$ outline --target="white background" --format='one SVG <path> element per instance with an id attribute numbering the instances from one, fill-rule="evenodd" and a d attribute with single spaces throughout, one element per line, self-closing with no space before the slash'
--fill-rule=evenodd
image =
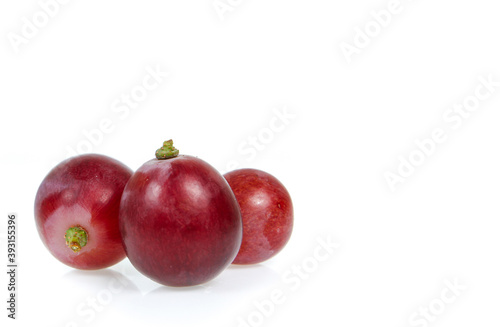
<path id="1" fill-rule="evenodd" d="M 246 326 L 315 326 L 492 326 L 500 324 L 499 206 L 500 188 L 499 123 L 500 86 L 490 86 L 489 94 L 480 80 L 500 81 L 499 4 L 490 0 L 458 1 L 402 0 L 397 5 L 388 0 L 366 1 L 222 0 L 227 12 L 218 12 L 211 1 L 71 1 L 57 6 L 47 20 L 39 1 L 23 1 L 3 1 L 0 5 L 0 74 L 1 146 L 0 223 L 2 255 L 5 269 L 7 214 L 14 211 L 18 216 L 18 321 L 6 319 L 7 275 L 1 277 L 1 326 L 91 326 L 148 324 L 154 326 Z M 184 289 L 163 287 L 136 272 L 127 259 L 104 271 L 80 272 L 65 266 L 52 257 L 40 241 L 34 224 L 33 205 L 37 187 L 53 165 L 67 157 L 71 149 L 106 154 L 137 170 L 167 138 L 172 138 L 182 153 L 198 156 L 223 172 L 235 164 L 270 171 L 286 185 L 294 200 L 295 222 L 292 238 L 282 253 L 265 263 L 249 267 L 231 267 L 206 285 Z M 126 113 L 112 108 L 123 95 L 139 92 L 148 67 L 170 73 Z M 317 250 L 321 240 L 340 244 L 334 251 Z M 386 181 L 387 172 L 400 176 L 393 190 Z M 451 112 L 465 101 L 472 112 Z M 426 141 L 436 133 L 441 135 L 439 144 Z M 424 156 L 415 142 L 428 145 Z M 281 294 L 279 303 L 270 304 L 274 294 Z M 104 119 L 106 132 L 95 132 Z M 412 159 L 414 170 L 400 162 Z M 344 55 L 348 43 L 356 53 Z M 28 28 L 36 18 L 40 27 Z M 258 150 L 249 141 L 257 138 Z M 92 144 L 84 134 L 94 135 Z M 371 36 L 360 34 L 367 27 Z M 450 283 L 460 284 L 450 291 Z"/>

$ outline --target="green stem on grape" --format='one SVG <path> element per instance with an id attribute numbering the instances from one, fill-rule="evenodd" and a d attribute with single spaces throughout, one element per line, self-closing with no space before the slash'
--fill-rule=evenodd
<path id="1" fill-rule="evenodd" d="M 86 231 L 86 230 L 81 227 L 77 226 L 76 226 L 69 228 L 66 232 L 65 237 L 66 243 L 73 252 L 78 253 L 81 249 L 83 247 L 87 244 L 88 240 L 88 235 Z"/>
<path id="2" fill-rule="evenodd" d="M 170 138 L 170 140 L 163 142 L 163 146 L 161 148 L 157 149 L 155 154 L 157 159 L 162 160 L 175 157 L 179 154 L 179 150 L 173 146 L 173 142 Z"/>

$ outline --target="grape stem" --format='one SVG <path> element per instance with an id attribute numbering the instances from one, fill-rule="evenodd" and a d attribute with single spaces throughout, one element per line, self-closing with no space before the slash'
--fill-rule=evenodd
<path id="1" fill-rule="evenodd" d="M 163 146 L 161 148 L 157 149 L 155 155 L 158 160 L 162 160 L 175 157 L 179 154 L 179 150 L 174 147 L 172 139 L 169 140 L 164 142 L 163 141 Z"/>
<path id="2" fill-rule="evenodd" d="M 87 244 L 88 240 L 88 235 L 86 231 L 86 230 L 81 227 L 77 226 L 75 226 L 70 228 L 66 231 L 65 236 L 66 243 L 73 252 L 78 253 L 81 249 L 83 247 Z"/>

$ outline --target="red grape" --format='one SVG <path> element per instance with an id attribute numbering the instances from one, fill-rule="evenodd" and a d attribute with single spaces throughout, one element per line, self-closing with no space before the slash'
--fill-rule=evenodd
<path id="1" fill-rule="evenodd" d="M 240 249 L 233 263 L 238 264 L 253 264 L 262 262 L 277 254 L 286 244 L 291 236 L 293 225 L 293 210 L 292 201 L 288 192 L 281 182 L 270 174 L 256 169 L 240 169 L 229 172 L 224 175 L 236 197 L 240 207 L 243 224 L 243 237 Z"/>
<path id="2" fill-rule="evenodd" d="M 72 267 L 82 269 L 99 269 L 108 267 L 122 260 L 125 256 L 118 225 L 118 218 L 120 199 L 124 188 L 132 173 L 130 169 L 118 161 L 103 155 L 93 154 L 85 154 L 65 160 L 52 169 L 39 186 L 35 201 L 35 218 L 38 231 L 43 243 L 54 256 L 62 262 Z"/>
<path id="3" fill-rule="evenodd" d="M 229 186 L 220 173 L 203 160 L 187 155 L 178 155 L 178 151 L 169 139 L 157 152 L 157 158 L 144 163 L 133 175 L 125 187 L 120 206 L 120 227 L 126 253 L 132 264 L 142 273 L 158 283 L 170 286 L 191 286 L 206 282 L 216 277 L 232 262 L 238 251 L 241 241 L 242 234 L 241 217 L 237 202 Z"/>

